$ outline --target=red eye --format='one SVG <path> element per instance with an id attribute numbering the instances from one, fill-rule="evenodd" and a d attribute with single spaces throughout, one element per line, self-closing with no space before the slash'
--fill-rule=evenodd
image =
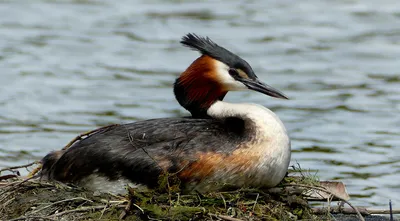
<path id="1" fill-rule="evenodd" d="M 229 69 L 229 74 L 234 78 L 235 78 L 239 77 L 239 73 L 236 69 L 232 68 Z"/>

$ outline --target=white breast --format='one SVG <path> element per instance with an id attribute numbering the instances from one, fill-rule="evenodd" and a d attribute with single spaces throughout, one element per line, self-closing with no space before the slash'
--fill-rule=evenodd
<path id="1" fill-rule="evenodd" d="M 260 105 L 254 104 L 235 104 L 219 101 L 211 106 L 207 112 L 210 116 L 219 119 L 230 117 L 237 117 L 245 121 L 245 129 L 253 132 L 255 136 L 254 141 L 248 149 L 243 151 L 249 151 L 242 154 L 255 154 L 260 156 L 260 160 L 255 162 L 248 173 L 252 175 L 253 178 L 246 184 L 253 186 L 258 186 L 271 187 L 276 185 L 282 180 L 286 173 L 290 162 L 291 153 L 289 137 L 283 124 L 276 114 L 270 110 Z"/>

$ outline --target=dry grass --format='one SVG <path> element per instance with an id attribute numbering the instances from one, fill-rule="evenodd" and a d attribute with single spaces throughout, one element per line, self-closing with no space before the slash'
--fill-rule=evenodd
<path id="1" fill-rule="evenodd" d="M 352 206 L 347 200 L 319 185 L 318 178 L 315 173 L 302 170 L 298 164 L 291 171 L 299 176 L 294 177 L 286 177 L 279 186 L 271 189 L 233 189 L 227 186 L 225 191 L 215 192 L 204 194 L 181 194 L 179 187 L 180 183 L 175 174 L 166 174 L 160 177 L 159 186 L 156 190 L 144 192 L 128 187 L 126 196 L 119 196 L 106 193 L 96 194 L 82 188 L 68 185 L 62 183 L 41 181 L 33 176 L 25 179 L 20 176 L 18 169 L 25 168 L 32 169 L 30 175 L 34 175 L 40 166 L 39 162 L 19 167 L 1 169 L 0 173 L 8 171 L 6 175 L 0 176 L 0 220 L 133 220 L 228 220 L 232 221 L 251 220 L 331 220 L 330 199 L 335 198 L 349 204 L 360 220 L 364 220 L 357 208 Z M 321 211 L 310 207 L 307 200 L 310 189 L 329 193 L 327 212 L 321 215 Z"/>
<path id="2" fill-rule="evenodd" d="M 154 219 L 173 220 L 278 220 L 309 219 L 316 220 L 317 216 L 313 215 L 311 209 L 301 193 L 291 193 L 283 191 L 279 193 L 271 193 L 257 189 L 250 189 L 230 190 L 205 194 L 181 194 L 179 190 L 179 181 L 173 174 L 160 177 L 160 188 L 150 192 L 140 192 L 128 187 L 126 196 L 120 196 L 104 193 L 98 195 L 78 187 L 71 186 L 56 182 L 45 182 L 34 178 L 24 180 L 20 176 L 8 178 L 0 184 L 0 220 L 35 220 L 39 219 L 48 220 L 59 220 L 63 218 L 67 220 L 117 220 L 121 218 L 128 220 L 150 220 Z M 289 178 L 282 182 L 286 184 L 293 181 Z M 14 173 L 17 168 L 11 168 Z"/>

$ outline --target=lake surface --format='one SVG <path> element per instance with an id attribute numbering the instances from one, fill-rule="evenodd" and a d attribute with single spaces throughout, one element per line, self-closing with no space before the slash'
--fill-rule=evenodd
<path id="1" fill-rule="evenodd" d="M 189 114 L 175 102 L 172 90 L 172 81 L 199 55 L 178 44 L 181 36 L 189 32 L 205 35 L 244 58 L 251 64 L 259 78 L 288 95 L 292 100 L 285 101 L 250 92 L 230 92 L 225 100 L 232 102 L 252 102 L 261 104 L 276 112 L 289 130 L 292 140 L 292 164 L 299 163 L 303 168 L 318 172 L 321 180 L 339 180 L 345 183 L 354 203 L 363 206 L 386 207 L 390 198 L 396 208 L 400 207 L 400 1 L 394 0 L 283 1 L 203 1 L 122 1 L 98 1 L 84 0 L 66 1 L 14 0 L 0 2 L 0 167 L 18 165 L 39 159 L 52 150 L 60 149 L 78 134 L 107 124 L 124 123 L 151 118 L 183 116 Z"/>

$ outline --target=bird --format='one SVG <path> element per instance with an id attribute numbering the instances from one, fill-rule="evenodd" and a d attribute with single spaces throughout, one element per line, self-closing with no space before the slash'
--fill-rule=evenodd
<path id="1" fill-rule="evenodd" d="M 261 81 L 247 62 L 237 55 L 219 45 L 209 38 L 190 33 L 183 36 L 180 42 L 184 46 L 201 53 L 199 57 L 192 62 L 187 69 L 182 72 L 173 85 L 173 92 L 178 103 L 189 112 L 191 116 L 151 119 L 116 125 L 98 131 L 74 143 L 70 148 L 51 152 L 41 160 L 43 166 L 40 175 L 43 179 L 52 180 L 73 184 L 94 190 L 120 193 L 128 185 L 150 189 L 156 189 L 160 184 L 160 179 L 166 174 L 174 174 L 179 180 L 180 188 L 186 192 L 196 191 L 201 193 L 219 190 L 227 185 L 239 188 L 270 188 L 280 183 L 287 172 L 291 156 L 290 138 L 284 125 L 276 114 L 262 105 L 250 103 L 230 103 L 222 100 L 229 91 L 255 91 L 275 98 L 288 99 L 286 95 Z"/>

